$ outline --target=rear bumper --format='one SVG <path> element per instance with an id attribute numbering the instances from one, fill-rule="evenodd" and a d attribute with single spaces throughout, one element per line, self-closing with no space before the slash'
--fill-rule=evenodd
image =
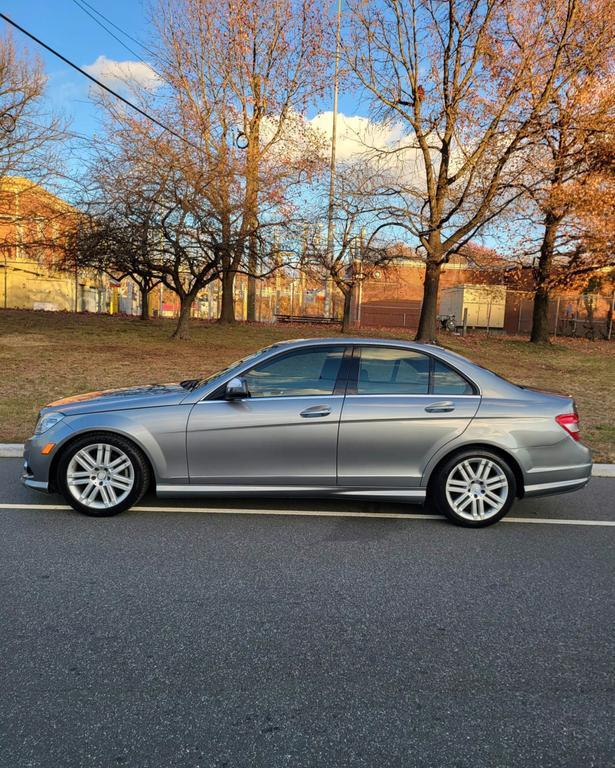
<path id="1" fill-rule="evenodd" d="M 579 479 L 573 479 L 542 483 L 530 485 L 525 485 L 524 492 L 524 497 L 532 497 L 571 492 L 581 489 L 587 485 L 590 479 L 590 474 L 589 476 Z"/>
<path id="2" fill-rule="evenodd" d="M 521 464 L 525 468 L 524 475 L 524 496 L 529 497 L 563 493 L 575 491 L 582 488 L 589 482 L 593 466 L 591 452 L 587 446 L 567 436 L 554 446 L 536 447 L 519 452 L 518 458 L 522 459 Z"/>

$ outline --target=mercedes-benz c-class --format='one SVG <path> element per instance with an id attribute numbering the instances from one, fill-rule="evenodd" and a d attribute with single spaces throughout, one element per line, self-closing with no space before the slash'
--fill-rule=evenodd
<path id="1" fill-rule="evenodd" d="M 454 522 L 469 527 L 483 527 L 502 518 L 517 498 L 577 490 L 587 483 L 591 473 L 591 451 L 579 441 L 579 420 L 573 399 L 518 386 L 442 347 L 390 340 L 340 337 L 276 343 L 206 378 L 95 392 L 60 400 L 42 408 L 33 437 L 26 442 L 23 481 L 30 488 L 61 493 L 74 509 L 92 516 L 110 516 L 136 505 L 150 487 L 161 497 L 206 495 L 371 498 L 413 503 L 427 502 Z"/>

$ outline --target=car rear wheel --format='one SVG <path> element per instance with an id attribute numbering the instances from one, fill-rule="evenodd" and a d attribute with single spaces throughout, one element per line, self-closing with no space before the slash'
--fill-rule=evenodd
<path id="1" fill-rule="evenodd" d="M 468 450 L 453 456 L 438 469 L 431 483 L 431 494 L 437 510 L 457 524 L 462 526 L 475 528 L 488 526 L 500 520 L 509 510 L 516 496 L 516 483 L 514 474 L 507 462 L 498 455 L 488 451 L 476 450 Z"/>
<path id="2" fill-rule="evenodd" d="M 68 503 L 75 509 L 89 516 L 102 517 L 115 515 L 134 505 L 142 498 L 149 484 L 150 473 L 147 461 L 141 452 L 129 441 L 119 436 L 102 433 L 85 436 L 72 443 L 62 455 L 58 467 L 58 487 Z"/>

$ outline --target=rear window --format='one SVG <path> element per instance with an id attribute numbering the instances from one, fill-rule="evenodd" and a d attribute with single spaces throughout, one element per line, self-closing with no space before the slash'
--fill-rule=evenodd
<path id="1" fill-rule="evenodd" d="M 433 387 L 432 391 L 434 394 L 449 395 L 466 395 L 473 394 L 473 389 L 467 380 L 458 373 L 439 360 L 434 360 L 433 379 Z"/>

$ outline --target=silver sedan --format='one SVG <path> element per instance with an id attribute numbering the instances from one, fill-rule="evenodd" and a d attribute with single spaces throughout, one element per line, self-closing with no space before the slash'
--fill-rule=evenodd
<path id="1" fill-rule="evenodd" d="M 382 499 L 414 503 L 428 502 L 454 522 L 469 527 L 482 527 L 503 518 L 516 498 L 582 489 L 591 475 L 591 451 L 579 441 L 579 420 L 573 399 L 520 387 L 454 353 L 440 347 L 381 339 L 334 338 L 280 342 L 260 351 L 207 378 L 89 393 L 60 400 L 42 409 L 34 435 L 26 444 L 23 483 L 42 491 L 59 491 L 75 509 L 92 516 L 110 516 L 134 506 L 151 486 L 159 496 L 196 495 L 342 497 Z"/>

